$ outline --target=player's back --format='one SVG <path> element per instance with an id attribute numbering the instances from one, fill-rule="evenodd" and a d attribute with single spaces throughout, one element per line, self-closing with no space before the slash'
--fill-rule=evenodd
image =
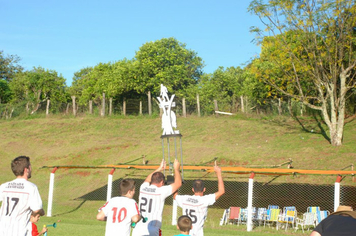
<path id="1" fill-rule="evenodd" d="M 133 231 L 133 235 L 152 235 L 153 230 L 155 232 L 159 230 L 161 226 L 162 220 L 162 214 L 164 206 L 165 199 L 172 194 L 172 186 L 166 186 L 158 187 L 154 185 L 150 185 L 147 181 L 141 185 L 140 189 L 139 200 L 139 210 L 142 216 L 147 218 L 146 224 L 141 221 L 138 223 Z"/>
<path id="2" fill-rule="evenodd" d="M 203 229 L 204 223 L 206 219 L 208 210 L 208 206 L 214 204 L 215 202 L 215 194 L 210 194 L 208 195 L 203 196 L 187 195 L 177 195 L 176 198 L 177 203 L 182 209 L 182 214 L 187 215 L 191 218 L 193 226 L 193 230 L 192 228 L 191 233 L 193 235 L 202 235 L 203 233 Z"/>
<path id="3" fill-rule="evenodd" d="M 15 179 L 15 180 L 2 184 L 0 188 L 0 197 L 2 204 L 0 214 L 0 236 L 5 235 L 7 236 L 12 235 L 25 235 L 30 218 L 31 213 L 31 209 L 38 210 L 42 208 L 42 202 L 38 193 L 38 190 L 36 185 L 24 179 Z"/>
<path id="4" fill-rule="evenodd" d="M 154 185 L 149 185 L 148 183 L 144 184 L 141 185 L 139 198 L 139 209 L 142 215 L 142 216 L 147 217 L 149 221 L 156 220 L 161 222 L 162 220 L 162 213 L 164 206 L 165 199 L 172 193 L 172 189 L 171 186 L 166 186 L 158 187 Z"/>
<path id="5" fill-rule="evenodd" d="M 118 233 L 121 235 L 130 235 L 131 226 L 131 218 L 135 215 L 139 214 L 137 207 L 136 200 L 125 197 L 115 197 L 111 199 L 101 208 L 104 212 L 107 217 L 107 220 L 105 234 L 106 236 L 113 235 L 118 235 Z"/>

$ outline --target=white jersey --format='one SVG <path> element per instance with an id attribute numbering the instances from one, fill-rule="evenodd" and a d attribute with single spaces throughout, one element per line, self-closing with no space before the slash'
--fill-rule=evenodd
<path id="1" fill-rule="evenodd" d="M 18 236 L 31 235 L 31 232 L 28 232 L 28 225 L 31 224 L 30 218 L 32 211 L 36 211 L 42 209 L 42 201 L 36 185 L 24 179 L 19 178 L 12 181 L 5 183 L 0 186 L 0 201 L 2 201 L 2 205 L 0 211 L 0 236 Z"/>
<path id="2" fill-rule="evenodd" d="M 164 206 L 165 199 L 172 194 L 172 188 L 170 185 L 166 186 L 158 187 L 154 185 L 150 185 L 148 182 L 144 182 L 140 188 L 139 203 L 139 209 L 143 217 L 147 217 L 147 222 L 143 223 L 142 220 L 137 224 L 132 233 L 133 236 L 154 235 L 159 236 L 159 231 L 161 227 L 162 221 L 162 214 Z"/>
<path id="3" fill-rule="evenodd" d="M 192 220 L 192 230 L 190 230 L 190 235 L 193 236 L 203 236 L 203 229 L 204 223 L 207 217 L 208 207 L 209 205 L 213 205 L 215 202 L 215 194 L 211 194 L 203 196 L 187 195 L 177 195 L 176 198 L 177 205 L 181 207 L 183 212 L 183 215 L 188 215 Z"/>
<path id="4" fill-rule="evenodd" d="M 112 236 L 117 235 L 130 236 L 131 224 L 131 218 L 136 215 L 139 215 L 138 207 L 136 201 L 127 197 L 122 196 L 120 197 L 114 197 L 107 202 L 100 210 L 102 210 L 107 218 L 105 236 Z"/>

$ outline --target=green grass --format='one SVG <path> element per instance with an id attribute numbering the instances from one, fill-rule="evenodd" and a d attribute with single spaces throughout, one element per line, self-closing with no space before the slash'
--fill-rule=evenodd
<path id="1" fill-rule="evenodd" d="M 0 161 L 0 184 L 14 178 L 10 168 L 10 163 L 13 158 L 20 155 L 30 155 L 34 173 L 31 181 L 38 185 L 46 211 L 48 194 L 49 169 L 41 166 L 70 165 L 102 165 L 128 162 L 145 155 L 150 164 L 158 164 L 162 157 L 161 134 L 161 121 L 159 117 L 113 117 L 107 118 L 91 117 L 57 117 L 46 118 L 40 117 L 22 120 L 0 120 Z M 304 129 L 295 120 L 283 117 L 273 117 L 263 118 L 238 115 L 231 117 L 199 117 L 178 118 L 178 128 L 183 136 L 182 139 L 184 164 L 202 164 L 218 156 L 218 163 L 223 166 L 254 166 L 267 167 L 285 162 L 291 158 L 295 169 L 341 169 L 353 163 L 356 157 L 356 122 L 351 120 L 345 125 L 344 146 L 332 147 L 321 133 L 317 123 L 311 118 L 302 118 Z M 55 196 L 63 203 L 54 205 L 54 217 L 42 217 L 38 225 L 51 224 L 60 220 L 56 229 L 50 228 L 49 235 L 104 235 L 105 223 L 96 221 L 95 217 L 98 208 L 103 204 L 103 200 L 93 201 L 82 201 L 81 196 L 106 185 L 108 170 L 82 170 L 57 170 Z M 210 209 L 206 226 L 205 235 L 304 235 L 290 230 L 286 232 L 268 228 L 259 227 L 250 232 L 246 232 L 246 226 L 229 225 L 220 227 L 214 213 L 215 209 Z M 170 226 L 170 209 L 166 206 L 163 228 L 164 235 L 173 235 L 178 233 L 174 226 Z M 312 176 L 295 177 L 287 176 L 279 178 L 275 181 L 309 183 L 318 177 Z M 117 175 L 123 178 L 127 175 L 142 179 L 149 172 L 130 170 L 117 170 Z M 223 176 L 230 180 L 239 180 L 247 176 Z M 343 184 L 355 186 L 350 178 L 345 178 Z M 185 175 L 202 177 L 201 173 L 187 172 Z M 327 176 L 322 178 L 333 182 L 336 178 Z M 140 159 L 132 164 L 143 163 Z"/>

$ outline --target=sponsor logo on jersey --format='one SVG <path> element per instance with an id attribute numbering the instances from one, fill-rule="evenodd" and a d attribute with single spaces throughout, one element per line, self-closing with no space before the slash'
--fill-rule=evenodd
<path id="1" fill-rule="evenodd" d="M 152 193 L 156 192 L 156 188 L 152 188 L 146 187 L 141 190 L 143 191 Z"/>
<path id="2" fill-rule="evenodd" d="M 195 204 L 199 202 L 198 199 L 192 198 L 187 198 L 187 202 L 194 203 L 195 203 Z"/>
<path id="3" fill-rule="evenodd" d="M 24 189 L 24 183 L 19 183 L 11 182 L 5 187 L 8 188 L 13 188 L 20 189 Z"/>

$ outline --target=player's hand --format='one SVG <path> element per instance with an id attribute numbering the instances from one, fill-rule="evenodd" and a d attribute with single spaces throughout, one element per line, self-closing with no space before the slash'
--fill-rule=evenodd
<path id="1" fill-rule="evenodd" d="M 221 168 L 219 166 L 215 165 L 214 167 L 214 171 L 218 174 L 221 174 Z"/>
<path id="2" fill-rule="evenodd" d="M 41 234 L 45 234 L 43 233 L 47 232 L 47 227 L 43 227 L 42 232 L 41 230 Z"/>
<path id="3" fill-rule="evenodd" d="M 160 166 L 158 170 L 159 171 L 163 171 L 166 167 L 166 162 L 163 158 L 160 165 Z"/>
<path id="4" fill-rule="evenodd" d="M 180 170 L 180 164 L 177 158 L 176 160 L 175 158 L 174 162 L 173 167 L 174 165 L 174 170 Z"/>

